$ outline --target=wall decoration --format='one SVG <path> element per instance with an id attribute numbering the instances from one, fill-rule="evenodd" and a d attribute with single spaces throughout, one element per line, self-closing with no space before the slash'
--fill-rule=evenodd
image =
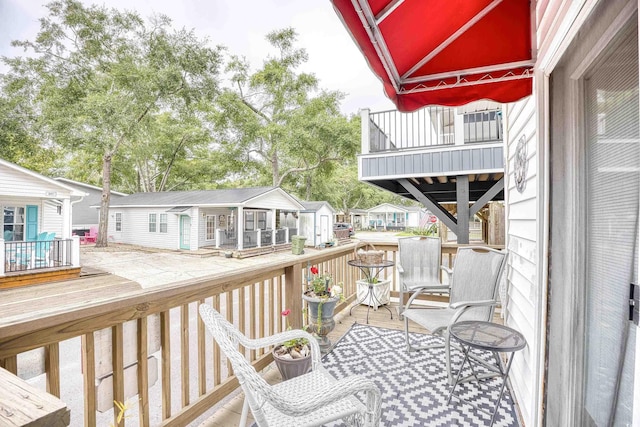
<path id="1" fill-rule="evenodd" d="M 515 153 L 514 162 L 514 176 L 516 188 L 518 192 L 523 193 L 526 186 L 527 171 L 528 167 L 527 148 L 527 141 L 525 135 L 522 135 L 517 144 Z"/>

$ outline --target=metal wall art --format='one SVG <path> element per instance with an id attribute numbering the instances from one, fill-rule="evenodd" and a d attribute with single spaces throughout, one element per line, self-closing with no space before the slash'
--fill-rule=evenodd
<path id="1" fill-rule="evenodd" d="M 516 189 L 522 194 L 526 186 L 526 179 L 528 166 L 527 149 L 527 143 L 525 135 L 522 135 L 518 142 L 515 153 L 514 162 L 514 174 Z"/>

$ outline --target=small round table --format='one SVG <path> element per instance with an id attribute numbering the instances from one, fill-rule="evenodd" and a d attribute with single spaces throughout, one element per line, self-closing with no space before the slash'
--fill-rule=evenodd
<path id="1" fill-rule="evenodd" d="M 367 292 L 363 298 L 355 303 L 350 309 L 349 314 L 351 315 L 353 308 L 360 305 L 365 301 L 375 301 L 377 307 L 383 307 L 389 311 L 391 315 L 391 319 L 393 319 L 393 314 L 391 310 L 388 306 L 382 304 L 375 294 L 374 289 L 375 283 L 381 271 L 384 269 L 396 265 L 393 261 L 384 260 L 379 263 L 366 263 L 356 259 L 347 261 L 349 265 L 359 268 L 362 272 L 368 285 Z M 368 304 L 366 321 L 368 325 L 368 317 L 371 306 L 372 305 Z"/>
<path id="2" fill-rule="evenodd" d="M 526 340 L 520 332 L 506 326 L 494 323 L 481 321 L 462 321 L 454 324 L 450 327 L 450 336 L 460 343 L 464 354 L 464 358 L 450 392 L 447 403 L 449 404 L 453 396 L 481 411 L 491 415 L 491 421 L 489 425 L 493 425 L 503 395 L 514 353 L 526 347 Z M 478 381 L 489 377 L 500 377 L 502 381 L 499 395 L 493 412 L 489 412 L 454 393 L 457 385 L 472 378 Z M 496 362 L 496 366 L 487 363 L 469 354 L 472 348 L 492 352 Z M 477 375 L 472 360 L 493 372 L 493 374 Z M 467 362 L 473 374 L 461 379 L 461 375 Z M 510 353 L 505 369 L 498 353 Z"/>

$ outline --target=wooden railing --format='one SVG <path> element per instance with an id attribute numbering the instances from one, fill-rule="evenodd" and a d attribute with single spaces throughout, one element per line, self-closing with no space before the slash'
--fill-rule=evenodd
<path id="1" fill-rule="evenodd" d="M 30 311 L 22 311 L 17 300 L 0 319 L 0 366 L 16 375 L 22 362 L 21 354 L 34 349 L 43 348 L 45 376 L 43 389 L 60 398 L 71 408 L 72 425 L 125 425 L 125 421 L 115 422 L 118 412 L 110 409 L 100 414 L 101 401 L 123 402 L 137 394 L 137 405 L 129 403 L 127 425 L 186 426 L 236 389 L 238 382 L 225 358 L 207 334 L 197 314 L 197 305 L 205 302 L 211 304 L 250 337 L 264 337 L 283 330 L 287 327 L 280 313 L 287 307 L 292 313 L 288 318 L 291 328 L 300 328 L 305 322 L 301 295 L 311 266 L 317 266 L 321 273 L 330 273 L 336 282 L 343 282 L 346 300 L 337 307 L 337 311 L 347 308 L 354 299 L 359 271 L 346 263 L 353 258 L 356 244 L 352 243 L 273 263 L 151 289 L 132 288 L 132 283 L 116 276 L 102 276 L 87 290 L 86 279 L 77 281 L 77 289 L 65 283 L 59 299 L 47 298 L 46 304 L 25 303 Z M 65 397 L 74 392 L 71 375 L 62 374 L 61 359 L 67 373 L 69 364 L 77 365 L 70 371 L 82 373 L 83 394 L 74 396 L 83 401 L 76 407 Z M 244 352 L 259 371 L 273 360 L 268 349 Z M 392 298 L 398 295 L 396 267 L 383 270 L 382 277 L 391 280 Z M 377 244 L 375 248 L 386 251 L 386 258 L 396 262 L 397 243 Z M 450 264 L 457 245 L 443 245 L 443 261 Z M 78 354 L 69 349 L 76 342 Z M 38 296 L 28 295 L 34 302 Z"/>

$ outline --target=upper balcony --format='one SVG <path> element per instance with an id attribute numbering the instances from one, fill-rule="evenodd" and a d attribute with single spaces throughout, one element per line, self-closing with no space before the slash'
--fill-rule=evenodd
<path id="1" fill-rule="evenodd" d="M 398 178 L 407 178 L 423 189 L 422 193 L 428 193 L 438 202 L 456 202 L 456 188 L 454 184 L 461 174 L 469 177 L 470 200 L 476 200 L 504 175 L 502 133 L 502 118 L 500 109 L 466 112 L 460 108 L 430 107 L 412 113 L 401 113 L 396 110 L 372 113 L 367 110 L 362 110 L 362 153 L 359 157 L 359 179 L 410 198 L 415 198 L 411 193 L 398 187 Z"/>

